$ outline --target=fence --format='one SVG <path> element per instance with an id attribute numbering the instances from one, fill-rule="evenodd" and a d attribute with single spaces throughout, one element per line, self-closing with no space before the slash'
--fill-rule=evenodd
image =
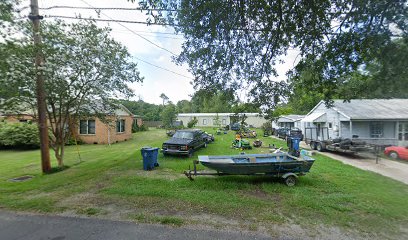
<path id="1" fill-rule="evenodd" d="M 161 125 L 162 125 L 162 121 L 145 121 L 143 122 L 145 126 L 150 127 L 157 127 Z"/>

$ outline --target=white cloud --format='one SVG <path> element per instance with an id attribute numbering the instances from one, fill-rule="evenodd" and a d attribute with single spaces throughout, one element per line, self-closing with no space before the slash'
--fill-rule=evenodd
<path id="1" fill-rule="evenodd" d="M 145 63 L 137 60 L 139 69 L 142 75 L 145 79 L 143 84 L 132 84 L 131 87 L 144 101 L 159 104 L 163 101 L 159 97 L 160 93 L 165 93 L 174 103 L 183 99 L 190 99 L 189 95 L 195 91 L 190 83 L 193 77 L 188 71 L 186 65 L 180 67 L 171 61 L 172 54 L 154 45 L 137 35 L 138 34 L 163 48 L 167 49 L 176 54 L 181 53 L 181 46 L 183 41 L 182 36 L 170 34 L 159 34 L 155 32 L 175 33 L 172 28 L 159 26 L 148 26 L 144 24 L 138 24 L 122 23 L 126 28 L 117 23 L 97 22 L 98 26 L 102 27 L 109 26 L 112 30 L 111 36 L 127 47 L 132 55 L 140 59 L 189 77 L 189 78 L 183 77 Z M 137 4 L 124 0 L 119 1 L 105 0 L 92 1 L 90 0 L 52 0 L 50 1 L 40 0 L 39 4 L 41 8 L 56 6 L 75 6 L 88 7 L 87 3 L 97 7 L 137 8 Z M 102 14 L 108 15 L 111 19 L 137 21 L 144 22 L 146 19 L 146 14 L 139 11 L 118 11 L 102 10 L 100 16 L 103 19 L 109 19 Z M 63 9 L 53 9 L 51 10 L 40 10 L 42 15 L 54 15 L 69 16 L 73 17 L 79 14 L 83 17 L 89 17 L 98 18 L 97 13 L 93 10 Z M 289 51 L 287 56 L 282 57 L 286 63 L 277 66 L 279 76 L 279 80 L 285 79 L 285 75 L 286 71 L 293 67 L 293 63 L 298 53 L 297 51 Z M 27 0 L 22 4 L 29 5 L 29 1 Z M 65 20 L 68 22 L 73 22 L 78 20 Z"/>

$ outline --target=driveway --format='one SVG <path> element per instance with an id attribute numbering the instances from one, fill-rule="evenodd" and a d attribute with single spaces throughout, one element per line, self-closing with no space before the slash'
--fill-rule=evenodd
<path id="1" fill-rule="evenodd" d="M 382 158 L 378 158 L 378 164 L 374 156 L 362 155 L 352 156 L 338 153 L 328 152 L 320 152 L 320 154 L 327 156 L 336 160 L 338 160 L 346 164 L 365 170 L 371 171 L 404 183 L 408 185 L 408 164 L 398 162 Z M 303 142 L 301 142 L 301 147 L 310 150 L 309 146 Z"/>
<path id="2" fill-rule="evenodd" d="M 70 239 L 77 240 L 110 240 L 133 239 L 172 239 L 176 240 L 195 239 L 229 239 L 233 240 L 254 239 L 271 239 L 269 236 L 238 232 L 206 230 L 201 229 L 197 230 L 185 228 L 173 228 L 168 226 L 145 224 L 137 224 L 130 222 L 113 221 L 107 220 L 85 218 L 36 215 L 18 214 L 0 210 L 0 239 L 5 240 L 66 240 Z"/>

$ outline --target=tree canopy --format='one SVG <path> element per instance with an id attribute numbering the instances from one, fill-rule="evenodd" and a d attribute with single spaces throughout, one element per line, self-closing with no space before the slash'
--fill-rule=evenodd
<path id="1" fill-rule="evenodd" d="M 300 53 L 300 61 L 292 72 L 292 76 L 302 76 L 307 69 L 312 69 L 314 77 L 308 79 L 308 84 L 321 93 L 323 98 L 328 100 L 334 96 L 342 96 L 345 92 L 339 90 L 342 85 L 347 82 L 349 75 L 368 63 L 390 44 L 393 38 L 403 38 L 407 36 L 407 5 L 405 0 L 386 1 L 324 0 L 309 1 L 303 0 L 274 1 L 258 0 L 163 0 L 159 1 L 143 0 L 139 4 L 148 10 L 148 22 L 169 23 L 185 36 L 186 40 L 183 44 L 181 53 L 176 60 L 180 63 L 188 63 L 190 70 L 195 75 L 194 86 L 198 89 L 231 89 L 235 94 L 237 89 L 248 89 L 250 99 L 267 108 L 272 108 L 283 100 L 281 96 L 289 96 L 288 83 L 276 81 L 276 66 L 290 49 L 298 49 Z M 164 11 L 155 11 L 160 8 Z"/>
<path id="2" fill-rule="evenodd" d="M 59 166 L 63 165 L 62 159 L 64 151 L 64 145 L 70 134 L 71 117 L 77 117 L 81 115 L 99 115 L 113 112 L 115 98 L 132 96 L 133 94 L 127 83 L 143 81 L 135 63 L 131 61 L 130 55 L 127 49 L 109 36 L 110 28 L 98 28 L 94 22 L 90 21 L 68 24 L 62 21 L 43 23 L 41 33 L 43 41 L 41 47 L 45 60 L 40 70 L 45 77 L 47 113 L 51 133 L 51 146 L 55 151 Z M 0 64 L 0 107 L 15 110 L 22 107 L 36 109 L 36 91 L 35 76 L 36 72 L 33 64 L 34 50 L 32 43 L 32 32 L 27 24 L 23 24 L 20 29 L 22 36 L 0 44 L 0 50 L 5 61 Z"/>

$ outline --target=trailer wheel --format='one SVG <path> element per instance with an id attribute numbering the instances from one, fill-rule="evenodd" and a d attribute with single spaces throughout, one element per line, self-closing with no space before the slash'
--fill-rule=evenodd
<path id="1" fill-rule="evenodd" d="M 324 150 L 322 144 L 321 143 L 317 143 L 316 146 L 316 150 L 319 150 L 317 151 L 322 152 Z"/>
<path id="2" fill-rule="evenodd" d="M 310 142 L 310 146 L 312 150 L 316 150 L 316 143 L 314 142 Z"/>
<path id="3" fill-rule="evenodd" d="M 296 184 L 296 180 L 297 180 L 295 176 L 292 175 L 287 177 L 284 179 L 285 184 L 289 187 L 291 187 L 295 185 Z"/>

